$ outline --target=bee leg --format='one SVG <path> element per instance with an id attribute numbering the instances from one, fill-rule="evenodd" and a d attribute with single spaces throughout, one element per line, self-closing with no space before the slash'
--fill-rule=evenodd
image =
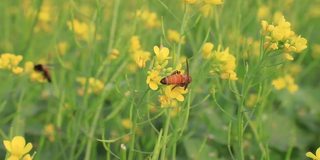
<path id="1" fill-rule="evenodd" d="M 181 72 L 177 70 L 175 71 L 170 75 L 180 74 Z"/>
<path id="2" fill-rule="evenodd" d="M 172 90 L 178 86 L 180 85 L 176 85 L 170 90 Z"/>
<path id="3" fill-rule="evenodd" d="M 188 86 L 188 84 L 186 84 L 184 85 L 184 89 L 185 91 Z"/>

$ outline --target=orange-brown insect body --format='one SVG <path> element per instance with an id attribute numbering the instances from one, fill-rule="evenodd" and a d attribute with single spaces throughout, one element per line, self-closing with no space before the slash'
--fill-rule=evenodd
<path id="1" fill-rule="evenodd" d="M 41 64 L 37 64 L 34 66 L 34 70 L 38 72 L 42 72 L 43 77 L 46 79 L 47 79 L 48 82 L 51 83 L 51 78 L 50 74 L 48 70 L 48 68 Z"/>
<path id="2" fill-rule="evenodd" d="M 161 79 L 160 83 L 166 85 L 176 85 L 171 89 L 173 89 L 178 86 L 183 87 L 184 87 L 185 90 L 190 82 L 191 84 L 192 79 L 190 75 L 189 74 L 188 61 L 186 61 L 187 67 L 187 74 L 185 75 L 181 74 L 181 72 L 179 71 L 175 71 L 170 75 Z"/>

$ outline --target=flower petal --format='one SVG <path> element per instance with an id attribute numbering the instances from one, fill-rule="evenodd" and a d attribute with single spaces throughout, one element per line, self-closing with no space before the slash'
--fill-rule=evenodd
<path id="1" fill-rule="evenodd" d="M 154 53 L 157 55 L 159 52 L 159 47 L 158 46 L 154 46 L 153 50 L 154 48 Z"/>
<path id="2" fill-rule="evenodd" d="M 31 143 L 29 143 L 24 147 L 23 152 L 23 154 L 25 154 L 29 152 L 30 152 L 30 151 L 33 147 Z"/>
<path id="3" fill-rule="evenodd" d="M 317 147 L 316 153 L 316 157 L 319 158 L 320 158 L 320 146 L 318 149 Z"/>
<path id="4" fill-rule="evenodd" d="M 156 83 L 152 82 L 151 83 L 150 81 L 149 86 L 152 90 L 157 90 L 158 89 L 158 85 Z"/>
<path id="5" fill-rule="evenodd" d="M 16 155 L 12 155 L 6 160 L 19 160 L 19 157 L 15 156 Z"/>
<path id="6" fill-rule="evenodd" d="M 23 159 L 24 160 L 32 160 L 32 156 L 31 158 L 30 154 L 28 154 L 24 156 Z"/>
<path id="7" fill-rule="evenodd" d="M 307 151 L 306 156 L 313 159 L 317 159 L 317 158 L 313 153 L 309 152 L 308 153 Z"/>
<path id="8" fill-rule="evenodd" d="M 7 140 L 4 140 L 3 143 L 7 151 L 10 152 L 12 151 L 11 144 L 11 142 Z"/>
<path id="9" fill-rule="evenodd" d="M 177 100 L 182 102 L 183 100 L 184 102 L 184 98 L 181 94 L 177 94 L 179 95 L 176 95 L 176 98 Z"/>
<path id="10" fill-rule="evenodd" d="M 20 136 L 15 136 L 12 141 L 12 151 L 11 153 L 15 155 L 22 155 L 22 153 L 24 149 L 25 144 L 25 140 L 24 137 Z"/>

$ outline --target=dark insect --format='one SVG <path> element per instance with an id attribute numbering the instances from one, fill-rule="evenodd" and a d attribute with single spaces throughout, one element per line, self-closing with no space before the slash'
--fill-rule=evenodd
<path id="1" fill-rule="evenodd" d="M 44 78 L 50 83 L 51 83 L 51 78 L 50 74 L 48 70 L 48 68 L 41 64 L 37 64 L 34 66 L 34 70 L 37 72 L 41 72 Z"/>
<path id="2" fill-rule="evenodd" d="M 192 79 L 190 75 L 189 74 L 189 69 L 188 62 L 186 59 L 186 66 L 187 74 L 181 74 L 181 72 L 177 70 L 172 73 L 172 74 L 161 79 L 160 83 L 166 85 L 175 85 L 172 89 L 172 90 L 178 86 L 183 87 L 184 87 L 185 90 L 188 86 L 190 82 L 191 84 Z"/>

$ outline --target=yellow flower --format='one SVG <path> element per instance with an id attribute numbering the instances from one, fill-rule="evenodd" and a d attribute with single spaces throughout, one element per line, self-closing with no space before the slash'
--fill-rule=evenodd
<path id="1" fill-rule="evenodd" d="M 182 102 L 183 100 L 184 102 L 184 98 L 183 94 L 185 94 L 189 91 L 183 89 L 185 88 L 183 87 L 178 86 L 173 89 L 174 85 L 168 85 L 170 86 L 166 86 L 164 92 L 166 96 L 170 98 L 175 99 Z"/>
<path id="2" fill-rule="evenodd" d="M 3 143 L 6 149 L 10 154 L 9 158 L 7 158 L 12 160 L 16 159 L 18 160 L 21 159 L 23 156 L 23 159 L 31 159 L 31 158 L 29 154 L 27 154 L 32 148 L 32 144 L 30 143 L 26 144 L 24 137 L 20 136 L 16 136 L 11 140 L 13 141 L 4 140 Z"/>
<path id="3" fill-rule="evenodd" d="M 54 125 L 50 123 L 50 124 L 45 125 L 44 129 L 44 133 L 48 138 L 50 142 L 53 142 L 55 139 L 55 126 Z"/>
<path id="4" fill-rule="evenodd" d="M 0 69 L 12 70 L 10 71 L 15 74 L 19 74 L 23 72 L 23 68 L 22 68 L 18 66 L 21 61 L 22 61 L 23 57 L 20 55 L 16 55 L 9 53 L 3 53 L 5 54 L 1 54 L 0 59 Z"/>
<path id="5" fill-rule="evenodd" d="M 294 60 L 293 56 L 289 53 L 284 53 L 284 58 L 289 61 L 293 61 Z"/>
<path id="6" fill-rule="evenodd" d="M 257 18 L 261 20 L 261 19 L 265 19 L 269 17 L 270 15 L 270 8 L 268 7 L 269 6 L 263 5 L 259 7 L 257 14 Z"/>
<path id="7" fill-rule="evenodd" d="M 304 38 L 303 38 L 300 36 L 297 37 L 296 35 L 292 40 L 294 44 L 295 49 L 296 47 L 296 52 L 298 52 L 298 53 L 307 48 L 307 40 Z"/>
<path id="8" fill-rule="evenodd" d="M 272 84 L 276 90 L 281 90 L 285 88 L 287 88 L 290 93 L 295 93 L 298 89 L 299 88 L 297 84 L 295 83 L 294 78 L 290 75 L 285 75 L 284 77 L 280 77 L 272 81 Z"/>
<path id="9" fill-rule="evenodd" d="M 143 21 L 146 27 L 151 29 L 154 28 L 160 27 L 160 23 L 161 24 L 157 17 L 157 14 L 154 12 L 152 12 L 148 10 L 139 10 L 136 12 L 136 16 Z"/>
<path id="10" fill-rule="evenodd" d="M 156 90 L 158 89 L 158 85 L 160 84 L 161 77 L 159 75 L 159 71 L 155 70 L 150 70 L 152 71 L 148 71 L 148 74 L 146 82 L 152 90 Z"/>
<path id="11" fill-rule="evenodd" d="M 185 3 L 189 4 L 193 4 L 197 2 L 197 0 L 184 0 L 185 2 Z"/>
<path id="12" fill-rule="evenodd" d="M 184 44 L 185 42 L 185 38 L 180 35 L 180 33 L 174 30 L 169 29 L 167 33 L 168 33 L 168 40 L 172 42 L 179 43 L 180 43 Z"/>
<path id="13" fill-rule="evenodd" d="M 132 52 L 136 51 L 141 50 L 141 46 L 140 41 L 138 36 L 132 36 L 130 40 L 130 51 Z"/>
<path id="14" fill-rule="evenodd" d="M 222 79 L 236 80 L 238 79 L 237 75 L 235 71 L 236 67 L 236 61 L 235 57 L 231 54 L 229 52 L 229 48 L 228 48 L 223 51 L 218 51 L 220 50 L 220 46 L 219 45 L 218 49 L 214 55 L 214 59 L 213 59 L 215 63 L 213 65 L 213 71 L 210 71 L 214 73 L 216 72 L 216 71 L 220 73 L 221 80 Z"/>
<path id="15" fill-rule="evenodd" d="M 320 160 L 320 147 L 316 150 L 316 154 L 313 154 L 312 152 L 308 152 L 307 151 L 306 156 L 312 159 L 313 160 Z"/>
<path id="16" fill-rule="evenodd" d="M 123 119 L 121 122 L 121 123 L 124 128 L 128 129 L 132 128 L 132 121 L 129 119 Z"/>
<path id="17" fill-rule="evenodd" d="M 167 64 L 168 62 L 167 60 L 171 58 L 167 56 L 169 56 L 169 49 L 165 47 L 163 47 L 159 48 L 158 46 L 154 46 L 154 53 L 155 53 L 157 58 L 157 62 L 161 65 L 162 64 Z"/>
<path id="18" fill-rule="evenodd" d="M 150 52 L 145 51 L 141 50 L 137 51 L 135 51 L 133 55 L 133 58 L 135 62 L 140 68 L 144 68 L 146 65 L 146 63 L 149 59 L 150 61 Z"/>
<path id="19" fill-rule="evenodd" d="M 108 56 L 109 61 L 110 60 L 114 60 L 118 58 L 120 54 L 119 50 L 117 49 L 112 49 Z"/>
<path id="20" fill-rule="evenodd" d="M 90 27 L 87 23 L 81 22 L 76 19 L 75 19 L 71 21 L 66 22 L 68 23 L 67 24 L 70 30 L 72 30 L 80 39 L 85 40 L 89 40 Z"/>
<path id="21" fill-rule="evenodd" d="M 84 93 L 87 79 L 88 79 L 87 93 L 89 94 L 93 93 L 98 94 L 102 92 L 104 88 L 104 83 L 100 80 L 96 79 L 92 77 L 86 78 L 84 77 L 78 77 L 76 80 L 77 82 L 81 84 L 81 88 L 78 90 L 78 94 L 82 96 Z"/>
<path id="22" fill-rule="evenodd" d="M 208 59 L 210 58 L 212 54 L 212 50 L 214 47 L 214 45 L 212 43 L 208 42 L 204 44 L 202 48 L 202 54 L 203 58 Z"/>
<path id="23" fill-rule="evenodd" d="M 223 4 L 223 0 L 204 0 L 205 3 L 214 5 L 218 5 Z"/>

